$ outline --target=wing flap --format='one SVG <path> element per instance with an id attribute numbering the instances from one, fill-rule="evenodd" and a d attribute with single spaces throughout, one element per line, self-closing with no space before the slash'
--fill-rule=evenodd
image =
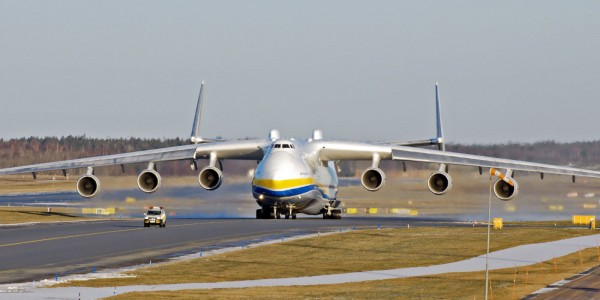
<path id="1" fill-rule="evenodd" d="M 380 145 L 368 143 L 337 141 L 319 141 L 319 159 L 324 160 L 372 160 L 374 154 L 378 154 L 381 159 L 392 159 L 392 155 L 390 146 L 384 145 Z"/>

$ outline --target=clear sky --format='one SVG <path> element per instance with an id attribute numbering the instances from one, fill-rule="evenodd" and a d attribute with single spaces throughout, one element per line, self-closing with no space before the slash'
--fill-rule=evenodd
<path id="1" fill-rule="evenodd" d="M 329 138 L 382 141 L 431 138 L 434 134 L 434 83 L 440 82 L 446 138 L 449 142 L 480 143 L 595 140 L 600 138 L 600 97 L 596 89 L 600 79 L 600 1 L 223 1 L 14 1 L 0 0 L 0 137 L 84 135 L 95 137 L 189 137 L 200 81 L 207 81 L 202 131 L 203 137 L 265 137 L 272 128 L 280 129 L 282 136 L 305 138 L 317 127 Z"/>

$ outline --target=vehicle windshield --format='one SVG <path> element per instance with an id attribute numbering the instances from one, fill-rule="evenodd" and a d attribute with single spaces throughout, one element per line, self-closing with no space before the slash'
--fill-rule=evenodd
<path id="1" fill-rule="evenodd" d="M 152 211 L 148 211 L 147 214 L 148 215 L 161 215 L 161 211 L 157 211 L 151 210 Z"/>

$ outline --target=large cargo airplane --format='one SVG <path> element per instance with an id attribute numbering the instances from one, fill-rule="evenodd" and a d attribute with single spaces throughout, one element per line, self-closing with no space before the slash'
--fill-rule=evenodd
<path id="1" fill-rule="evenodd" d="M 256 210 L 256 218 L 269 219 L 285 217 L 295 219 L 297 213 L 312 215 L 322 214 L 324 218 L 341 219 L 340 201 L 336 198 L 338 189 L 337 162 L 345 160 L 362 160 L 371 161 L 371 166 L 364 171 L 361 177 L 362 186 L 369 191 L 377 191 L 385 184 L 386 176 L 379 166 L 381 160 L 413 161 L 439 164 L 439 169 L 431 174 L 427 181 L 428 188 L 434 195 L 443 195 L 452 188 L 452 180 L 448 172 L 448 165 L 478 166 L 480 174 L 484 169 L 498 168 L 504 170 L 504 177 L 496 181 L 493 188 L 495 195 L 502 200 L 512 200 L 518 193 L 518 184 L 512 176 L 514 170 L 540 173 L 542 179 L 545 173 L 572 176 L 573 182 L 576 176 L 600 178 L 600 172 L 576 168 L 450 152 L 445 151 L 442 129 L 439 92 L 435 83 L 437 135 L 434 139 L 396 143 L 378 143 L 329 140 L 324 138 L 321 130 L 315 130 L 309 139 L 283 139 L 277 130 L 271 130 L 267 139 L 249 140 L 217 140 L 203 139 L 199 135 L 204 86 L 204 81 L 200 89 L 191 137 L 191 145 L 187 145 L 126 153 L 22 166 L 0 169 L 0 175 L 23 173 L 32 173 L 35 178 L 37 172 L 60 170 L 66 175 L 68 169 L 86 168 L 86 173 L 77 180 L 76 189 L 81 196 L 87 198 L 95 196 L 100 189 L 100 181 L 94 174 L 94 168 L 106 166 L 136 163 L 148 163 L 147 168 L 139 174 L 137 181 L 139 189 L 147 193 L 155 192 L 161 186 L 161 176 L 157 171 L 156 164 L 164 161 L 188 160 L 193 170 L 198 170 L 199 161 L 207 161 L 207 165 L 200 170 L 198 180 L 201 187 L 207 190 L 216 190 L 224 180 L 220 161 L 227 159 L 259 161 L 252 182 L 252 194 L 260 208 Z M 437 150 L 423 147 L 428 146 L 437 146 Z"/>

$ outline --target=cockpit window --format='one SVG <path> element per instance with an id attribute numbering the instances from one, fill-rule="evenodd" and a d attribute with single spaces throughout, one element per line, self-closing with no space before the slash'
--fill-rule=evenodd
<path id="1" fill-rule="evenodd" d="M 273 148 L 279 148 L 277 149 L 284 148 L 291 149 L 295 149 L 294 145 L 292 144 L 275 144 L 274 143 Z"/>

